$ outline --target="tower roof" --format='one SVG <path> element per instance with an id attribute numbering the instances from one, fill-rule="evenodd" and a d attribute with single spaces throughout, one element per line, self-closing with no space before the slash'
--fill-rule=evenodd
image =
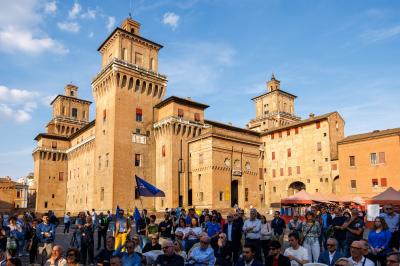
<path id="1" fill-rule="evenodd" d="M 63 95 L 57 95 L 50 104 L 51 105 L 59 98 L 69 99 L 82 102 L 89 104 L 93 103 L 92 102 L 87 100 L 77 98 L 69 96 Z"/>
<path id="2" fill-rule="evenodd" d="M 186 99 L 175 96 L 170 96 L 170 97 L 160 102 L 153 107 L 156 108 L 160 108 L 166 105 L 171 102 L 175 102 L 184 105 L 195 107 L 202 109 L 205 109 L 209 107 L 208 105 L 194 101 L 190 99 Z"/>
<path id="3" fill-rule="evenodd" d="M 112 37 L 117 32 L 121 32 L 127 34 L 135 38 L 141 39 L 140 40 L 155 46 L 159 49 L 163 47 L 162 45 L 142 37 L 139 34 L 140 25 L 141 25 L 139 22 L 135 21 L 131 18 L 126 18 L 122 23 L 120 27 L 116 27 L 109 35 L 106 39 L 99 47 L 97 50 L 100 51 L 103 47 Z"/>

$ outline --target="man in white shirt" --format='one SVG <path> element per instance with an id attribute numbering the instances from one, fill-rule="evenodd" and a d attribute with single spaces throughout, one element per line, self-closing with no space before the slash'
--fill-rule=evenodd
<path id="1" fill-rule="evenodd" d="M 351 257 L 349 257 L 354 266 L 375 266 L 375 265 L 372 261 L 367 258 L 366 259 L 363 255 L 363 243 L 360 241 L 352 241 L 350 249 Z"/>
<path id="2" fill-rule="evenodd" d="M 256 259 L 261 260 L 261 240 L 260 242 L 261 234 L 261 222 L 257 217 L 257 210 L 253 207 L 250 211 L 250 218 L 245 221 L 243 227 L 243 231 L 245 234 L 245 243 L 256 247 Z"/>
<path id="3" fill-rule="evenodd" d="M 298 233 L 294 232 L 290 233 L 288 238 L 290 247 L 285 250 L 284 255 L 284 256 L 288 257 L 291 262 L 291 266 L 300 266 L 310 261 L 309 259 L 307 250 L 299 244 L 299 237 Z"/>

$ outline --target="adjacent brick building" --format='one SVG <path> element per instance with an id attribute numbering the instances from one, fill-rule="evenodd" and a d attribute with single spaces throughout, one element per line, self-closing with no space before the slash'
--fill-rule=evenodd
<path id="1" fill-rule="evenodd" d="M 352 195 L 368 198 L 386 190 L 389 186 L 396 189 L 400 189 L 400 128 L 393 128 L 395 129 L 379 130 L 362 134 L 352 135 L 345 138 L 338 143 L 340 172 L 340 184 L 341 192 Z"/>

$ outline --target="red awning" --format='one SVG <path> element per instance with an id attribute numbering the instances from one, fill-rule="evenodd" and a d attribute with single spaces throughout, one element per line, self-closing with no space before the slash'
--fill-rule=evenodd
<path id="1" fill-rule="evenodd" d="M 313 196 L 308 193 L 304 190 L 302 190 L 300 191 L 294 195 L 286 198 L 281 199 L 281 204 L 312 204 L 313 202 Z"/>
<path id="2" fill-rule="evenodd" d="M 390 187 L 383 192 L 375 196 L 374 197 L 367 201 L 367 203 L 374 204 L 380 204 L 382 205 L 387 204 L 400 205 L 400 192 L 398 191 L 397 191 L 391 187 Z"/>

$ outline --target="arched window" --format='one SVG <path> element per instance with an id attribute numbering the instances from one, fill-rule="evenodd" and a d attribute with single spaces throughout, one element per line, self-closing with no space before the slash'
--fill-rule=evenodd
<path id="1" fill-rule="evenodd" d="M 135 91 L 139 91 L 140 87 L 140 80 L 138 79 L 136 80 Z"/>

